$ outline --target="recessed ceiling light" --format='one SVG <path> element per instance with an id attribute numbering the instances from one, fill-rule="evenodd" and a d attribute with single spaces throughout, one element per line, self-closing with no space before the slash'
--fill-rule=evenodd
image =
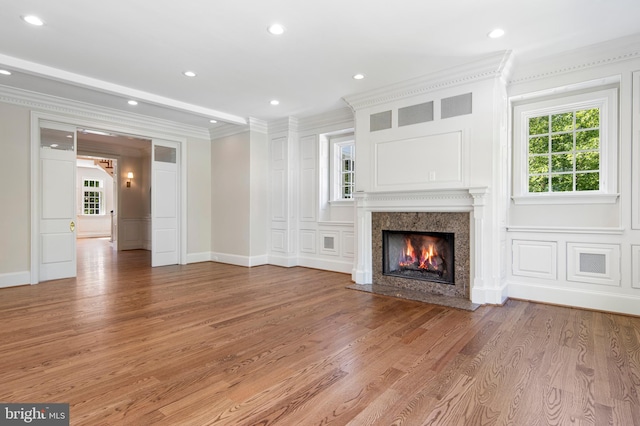
<path id="1" fill-rule="evenodd" d="M 24 21 L 32 25 L 36 26 L 40 26 L 44 25 L 44 21 L 38 17 L 34 15 L 26 15 L 21 17 Z"/>
<path id="2" fill-rule="evenodd" d="M 488 33 L 488 37 L 491 38 L 498 38 L 502 37 L 505 33 L 505 31 L 499 28 L 497 28 Z"/>
<path id="3" fill-rule="evenodd" d="M 271 25 L 267 28 L 268 32 L 273 35 L 281 35 L 285 32 L 285 28 L 281 24 L 275 23 Z"/>
<path id="4" fill-rule="evenodd" d="M 52 144 L 51 143 L 50 147 L 55 148 L 59 146 L 59 144 L 54 144 L 56 143 Z"/>
<path id="5" fill-rule="evenodd" d="M 365 75 L 360 73 L 353 75 L 353 79 L 358 80 L 364 79 L 365 77 Z"/>
<path id="6" fill-rule="evenodd" d="M 128 104 L 133 106 L 138 105 L 138 102 L 134 100 L 130 100 L 129 99 Z"/>
<path id="7" fill-rule="evenodd" d="M 196 73 L 192 71 L 184 71 L 183 74 L 184 75 L 188 77 L 195 77 L 196 75 Z"/>
<path id="8" fill-rule="evenodd" d="M 10 71 L 2 69 L 0 69 L 0 74 L 4 75 L 8 75 L 6 76 L 13 74 Z"/>
<path id="9" fill-rule="evenodd" d="M 280 102 L 279 101 L 274 99 L 275 100 L 271 100 L 270 103 L 271 105 L 275 106 L 279 105 Z"/>
<path id="10" fill-rule="evenodd" d="M 213 119 L 209 120 L 209 122 L 213 124 L 214 124 L 218 122 L 217 120 Z"/>

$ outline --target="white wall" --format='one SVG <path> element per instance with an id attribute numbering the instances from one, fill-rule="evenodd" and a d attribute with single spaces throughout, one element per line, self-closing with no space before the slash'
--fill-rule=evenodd
<path id="1" fill-rule="evenodd" d="M 637 199 L 640 185 L 634 171 L 640 169 L 640 158 L 632 147 L 640 144 L 639 122 L 634 124 L 632 118 L 640 108 L 640 95 L 634 87 L 633 76 L 640 68 L 640 56 L 637 49 L 640 38 L 636 37 L 612 42 L 553 58 L 549 58 L 530 63 L 517 64 L 509 89 L 510 98 L 519 100 L 536 94 L 552 92 L 559 98 L 570 89 L 586 91 L 586 86 L 598 87 L 617 79 L 619 106 L 618 159 L 618 179 L 619 199 L 613 203 L 603 204 L 587 201 L 577 204 L 533 205 L 511 204 L 509 210 L 508 240 L 510 264 L 508 279 L 509 297 L 640 315 L 640 230 L 633 220 L 639 215 Z M 606 270 L 602 273 L 584 273 L 579 261 L 584 253 L 604 257 Z M 519 139 L 513 134 L 511 144 L 519 144 Z"/>
<path id="2" fill-rule="evenodd" d="M 212 144 L 210 140 L 189 138 L 187 148 L 188 169 L 187 174 L 187 198 L 188 202 L 187 215 L 188 230 L 187 241 L 188 262 L 198 262 L 210 260 L 212 223 L 211 218 L 212 199 L 211 158 L 211 148 Z"/>
<path id="3" fill-rule="evenodd" d="M 30 183 L 31 169 L 31 137 L 30 132 L 32 112 L 55 114 L 62 122 L 90 124 L 94 127 L 130 134 L 136 134 L 184 141 L 188 147 L 191 142 L 198 146 L 192 150 L 193 156 L 187 159 L 186 169 L 190 171 L 192 158 L 201 159 L 201 155 L 207 156 L 206 164 L 199 163 L 192 170 L 207 172 L 210 168 L 208 157 L 209 134 L 207 128 L 199 128 L 155 119 L 147 121 L 146 117 L 125 114 L 73 102 L 30 92 L 15 90 L 7 91 L 0 87 L 0 148 L 4 154 L 0 156 L 0 175 L 7 184 L 0 193 L 0 232 L 3 237 L 0 243 L 0 287 L 28 284 L 32 281 L 31 272 L 31 187 Z M 150 175 L 149 160 L 125 153 L 121 155 L 113 149 L 105 149 L 104 154 L 115 155 L 120 157 L 120 185 L 125 186 L 127 171 L 132 170 L 137 177 L 133 179 L 130 191 L 123 196 L 124 212 L 129 219 L 137 222 L 138 235 L 134 240 L 144 248 L 148 245 L 148 226 L 150 222 L 149 182 L 143 177 Z M 209 224 L 211 220 L 209 209 L 197 209 L 192 193 L 188 191 L 186 203 L 189 214 L 187 228 L 193 226 L 195 230 L 202 224 Z M 203 252 L 210 253 L 210 240 L 208 236 L 194 240 L 187 234 L 187 261 L 191 250 L 195 253 Z M 209 182 L 202 187 L 206 193 L 210 192 Z"/>
<path id="4" fill-rule="evenodd" d="M 291 119 L 270 123 L 269 130 L 269 242 L 269 263 L 284 266 L 303 266 L 352 273 L 354 258 L 354 202 L 330 203 L 328 197 L 329 183 L 328 144 L 326 140 L 328 135 L 352 132 L 354 124 L 352 112 L 346 108 L 325 114 L 298 120 Z"/>
<path id="5" fill-rule="evenodd" d="M 262 129 L 263 125 L 252 119 L 248 129 L 239 133 L 214 138 L 211 143 L 211 260 L 245 266 L 253 266 L 267 263 L 266 252 L 267 171 L 266 164 L 267 152 L 266 133 Z"/>
<path id="6" fill-rule="evenodd" d="M 30 155 L 29 132 L 30 121 L 28 109 L 7 104 L 0 103 L 0 166 L 0 179 L 3 183 L 0 193 L 0 254 L 0 287 L 29 283 L 30 231 Z"/>

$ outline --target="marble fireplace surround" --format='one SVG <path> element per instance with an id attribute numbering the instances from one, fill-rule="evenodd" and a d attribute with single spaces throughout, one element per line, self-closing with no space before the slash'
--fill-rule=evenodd
<path id="1" fill-rule="evenodd" d="M 372 212 L 372 265 L 373 283 L 411 290 L 425 292 L 470 300 L 469 290 L 469 243 L 469 212 Z M 454 234 L 454 283 L 452 284 L 414 279 L 383 274 L 383 239 L 382 234 L 384 230 L 412 232 L 437 232 Z"/>
<path id="2" fill-rule="evenodd" d="M 474 284 L 482 282 L 482 255 L 484 220 L 484 208 L 486 201 L 487 187 L 444 190 L 377 192 L 355 192 L 357 237 L 356 241 L 357 257 L 354 273 L 355 289 L 374 292 L 371 287 L 377 285 L 382 289 L 379 293 L 400 288 L 408 289 L 410 293 L 427 295 L 424 301 L 442 300 L 445 305 L 474 310 L 480 305 L 472 302 Z M 455 232 L 455 286 L 439 283 L 422 282 L 422 286 L 403 283 L 401 278 L 382 276 L 382 229 L 416 231 Z M 400 294 L 388 294 L 402 297 Z M 447 213 L 458 213 L 451 216 Z M 423 300 L 421 296 L 415 299 Z M 431 213 L 426 215 L 420 213 Z"/>

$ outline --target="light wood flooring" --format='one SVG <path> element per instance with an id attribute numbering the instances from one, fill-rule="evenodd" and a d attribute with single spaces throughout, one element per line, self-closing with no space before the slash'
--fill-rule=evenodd
<path id="1" fill-rule="evenodd" d="M 351 283 L 348 275 L 312 269 L 265 266 L 247 268 L 211 263 L 151 268 L 148 251 L 114 252 L 104 240 L 79 241 L 78 278 L 0 290 L 0 402 L 69 402 L 71 424 L 76 425 L 569 425 L 640 425 L 640 318 L 510 300 L 504 307 L 484 306 L 472 312 L 345 289 Z"/>

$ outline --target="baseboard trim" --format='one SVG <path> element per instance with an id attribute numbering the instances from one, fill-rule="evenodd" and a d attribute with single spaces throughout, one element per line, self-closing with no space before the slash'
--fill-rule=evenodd
<path id="1" fill-rule="evenodd" d="M 20 272 L 0 274 L 0 288 L 12 287 L 17 286 L 25 285 L 29 285 L 31 280 L 29 270 Z"/>
<path id="2" fill-rule="evenodd" d="M 351 274 L 353 267 L 353 262 L 336 261 L 332 260 L 320 259 L 312 258 L 298 257 L 297 265 L 299 266 L 336 272 Z"/>
<path id="3" fill-rule="evenodd" d="M 187 264 L 194 263 L 198 263 L 211 261 L 211 256 L 213 255 L 209 252 L 203 252 L 199 253 L 188 253 L 187 256 Z"/>
<path id="4" fill-rule="evenodd" d="M 640 316 L 640 296 L 625 294 L 617 294 L 570 288 L 557 288 L 550 286 L 533 285 L 519 282 L 508 282 L 508 297 L 516 299 L 533 301 L 538 302 L 593 310 Z"/>
<path id="5" fill-rule="evenodd" d="M 216 252 L 211 252 L 209 260 L 216 262 L 225 263 L 239 266 L 250 267 L 258 266 L 268 264 L 266 255 L 256 256 L 247 256 L 228 254 Z"/>

